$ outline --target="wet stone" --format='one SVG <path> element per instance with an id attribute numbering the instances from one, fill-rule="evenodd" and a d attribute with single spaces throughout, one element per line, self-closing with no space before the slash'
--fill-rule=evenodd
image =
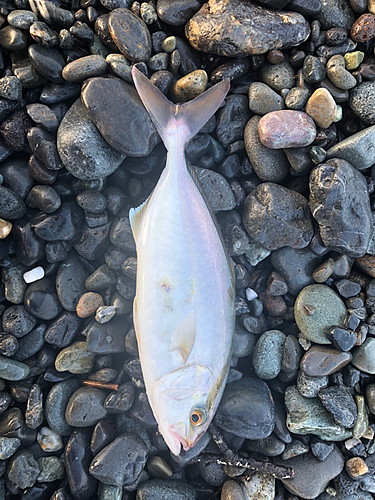
<path id="1" fill-rule="evenodd" d="M 208 74 L 203 70 L 197 70 L 193 72 L 188 74 L 176 81 L 173 87 L 173 91 L 174 97 L 177 102 L 186 102 L 202 94 L 206 88 L 208 80 Z"/>
<path id="2" fill-rule="evenodd" d="M 321 389 L 327 387 L 328 383 L 328 376 L 318 377 L 311 377 L 300 370 L 297 377 L 297 388 L 299 393 L 306 398 L 312 398 L 316 397 Z"/>
<path id="3" fill-rule="evenodd" d="M 9 480 L 19 487 L 24 489 L 33 486 L 40 471 L 38 463 L 35 459 L 30 451 L 27 450 L 23 450 L 16 453 L 11 460 L 8 467 L 8 472 L 7 472 Z"/>
<path id="4" fill-rule="evenodd" d="M 19 29 L 15 28 L 11 26 L 7 26 L 0 30 L 0 46 L 5 49 L 9 51 L 22 51 L 27 45 L 27 39 L 25 33 Z"/>
<path id="5" fill-rule="evenodd" d="M 118 390 L 110 393 L 106 398 L 104 404 L 105 409 L 110 413 L 121 413 L 125 412 L 129 410 L 133 404 L 135 396 L 135 390 L 134 386 L 132 382 L 127 382 L 119 386 Z"/>
<path id="6" fill-rule="evenodd" d="M 57 129 L 59 123 L 57 118 L 54 112 L 47 106 L 43 104 L 37 103 L 28 104 L 26 108 L 28 114 L 33 121 L 38 125 L 45 128 L 49 131 L 53 131 Z"/>
<path id="7" fill-rule="evenodd" d="M 37 21 L 37 16 L 32 12 L 27 10 L 19 9 L 20 10 L 15 10 L 9 13 L 7 17 L 7 20 L 10 25 L 16 28 L 28 30 L 33 22 Z"/>
<path id="8" fill-rule="evenodd" d="M 72 394 L 66 408 L 65 415 L 66 422 L 73 427 L 89 427 L 97 423 L 101 419 L 106 417 L 107 413 L 106 409 L 104 407 L 104 401 L 106 396 L 105 392 L 93 387 L 81 387 Z"/>
<path id="9" fill-rule="evenodd" d="M 344 90 L 351 89 L 356 86 L 357 82 L 355 78 L 351 73 L 346 70 L 346 65 L 345 60 L 343 56 L 338 54 L 330 58 L 326 65 L 327 71 L 327 76 L 330 81 L 334 85 L 338 88 Z"/>
<path id="10" fill-rule="evenodd" d="M 8 147 L 15 151 L 23 151 L 28 150 L 27 140 L 26 138 L 28 130 L 32 124 L 30 118 L 24 110 L 14 112 L 9 118 L 4 120 L 0 127 L 0 132 L 5 143 Z"/>
<path id="11" fill-rule="evenodd" d="M 276 378 L 281 370 L 283 351 L 286 338 L 285 334 L 277 330 L 271 330 L 262 334 L 258 340 L 254 350 L 252 359 L 255 372 L 258 377 L 265 380 Z"/>
<path id="12" fill-rule="evenodd" d="M 25 421 L 26 425 L 32 429 L 36 429 L 42 424 L 44 419 L 43 406 L 43 394 L 41 388 L 38 384 L 34 384 L 31 388 L 28 398 L 27 403 L 25 414 Z"/>
<path id="13" fill-rule="evenodd" d="M 0 353 L 3 355 L 8 357 L 12 357 L 18 349 L 18 341 L 13 335 L 4 333 L 0 333 Z"/>
<path id="14" fill-rule="evenodd" d="M 351 28 L 350 35 L 353 40 L 357 42 L 364 42 L 371 39 L 375 37 L 375 15 L 371 13 L 365 13 L 360 16 L 353 24 Z"/>
<path id="15" fill-rule="evenodd" d="M 195 171 L 197 174 L 200 183 L 214 213 L 222 211 L 226 211 L 234 209 L 236 205 L 234 196 L 229 184 L 225 178 L 216 172 L 212 171 L 212 170 L 195 167 Z"/>
<path id="16" fill-rule="evenodd" d="M 352 364 L 357 368 L 366 373 L 371 374 L 375 374 L 375 339 L 371 337 L 366 340 L 361 346 L 354 349 L 353 352 L 353 357 Z"/>
<path id="17" fill-rule="evenodd" d="M 66 347 L 70 344 L 72 340 L 78 332 L 80 325 L 80 321 L 76 314 L 72 313 L 73 312 L 64 311 L 58 318 L 49 325 L 45 334 L 45 340 L 50 344 L 61 348 Z"/>
<path id="18" fill-rule="evenodd" d="M 21 218 L 26 212 L 26 207 L 21 197 L 10 189 L 9 189 L 4 186 L 0 185 L 0 217 L 1 217 L 7 220 L 13 220 Z"/>
<path id="19" fill-rule="evenodd" d="M 301 195 L 282 186 L 271 183 L 264 183 L 259 185 L 256 189 L 249 194 L 245 201 L 243 220 L 244 226 L 251 239 L 269 250 L 274 250 L 286 246 L 290 246 L 296 248 L 302 248 L 308 245 L 313 235 L 313 231 L 309 213 L 307 200 Z"/>
<path id="20" fill-rule="evenodd" d="M 374 146 L 375 132 L 375 127 L 373 126 L 364 129 L 344 139 L 333 146 L 327 151 L 327 158 L 341 158 L 352 164 L 357 170 L 362 170 L 372 166 L 375 162 L 375 150 Z"/>
<path id="21" fill-rule="evenodd" d="M 69 255 L 67 259 L 62 262 L 59 267 L 56 278 L 56 288 L 59 299 L 64 309 L 74 312 L 75 311 L 79 300 L 85 292 L 85 283 L 88 274 L 74 253 Z"/>
<path id="22" fill-rule="evenodd" d="M 44 337 L 47 327 L 44 323 L 38 326 L 28 334 L 20 339 L 18 342 L 18 347 L 17 351 L 13 357 L 16 361 L 23 361 L 29 358 L 38 352 L 42 347 L 44 343 Z"/>
<path id="23" fill-rule="evenodd" d="M 6 76 L 0 79 L 0 97 L 12 100 L 17 101 L 21 100 L 22 96 L 22 86 L 19 80 L 16 76 Z"/>
<path id="24" fill-rule="evenodd" d="M 295 319 L 298 326 L 303 335 L 308 339 L 319 344 L 329 344 L 330 342 L 325 335 L 333 325 L 336 325 L 344 327 L 347 314 L 345 305 L 336 293 L 328 287 L 324 285 L 312 285 L 304 288 L 297 297 L 294 308 Z"/>
<path id="25" fill-rule="evenodd" d="M 277 149 L 299 147 L 307 146 L 314 141 L 316 134 L 316 128 L 314 122 L 305 112 L 290 110 L 273 111 L 262 117 L 258 124 L 258 129 L 259 137 L 263 145 L 272 149 Z"/>
<path id="26" fill-rule="evenodd" d="M 374 111 L 375 101 L 375 82 L 364 82 L 354 88 L 350 93 L 349 100 L 348 102 L 351 109 L 355 114 L 367 124 L 371 125 L 375 124 L 375 115 Z"/>
<path id="27" fill-rule="evenodd" d="M 45 482 L 49 483 L 63 478 L 65 475 L 65 470 L 63 464 L 59 458 L 54 456 L 48 457 L 42 457 L 38 459 L 38 463 L 40 472 L 37 478 L 38 482 Z"/>
<path id="28" fill-rule="evenodd" d="M 108 223 L 97 227 L 83 226 L 82 234 L 79 240 L 77 240 L 74 246 L 75 249 L 79 255 L 88 260 L 96 260 L 100 258 L 104 253 L 107 248 L 111 225 L 112 224 Z"/>
<path id="29" fill-rule="evenodd" d="M 107 63 L 103 56 L 99 55 L 91 55 L 83 57 L 71 62 L 64 67 L 62 71 L 62 76 L 66 81 L 73 82 L 80 82 L 88 78 L 104 75 L 107 69 Z"/>
<path id="30" fill-rule="evenodd" d="M 330 441 L 340 441 L 351 436 L 351 432 L 343 427 L 335 423 L 332 417 L 323 406 L 320 402 L 318 398 L 306 398 L 299 394 L 295 386 L 289 386 L 285 392 L 285 403 L 287 410 L 287 418 L 286 423 L 289 430 L 294 433 L 303 435 L 310 434 L 317 435 L 320 439 Z"/>
<path id="31" fill-rule="evenodd" d="M 270 112 L 282 110 L 284 107 L 283 98 L 273 90 L 267 85 L 263 83 L 259 82 L 255 82 L 250 85 L 249 90 L 249 107 L 252 112 L 258 115 L 262 116 Z"/>
<path id="32" fill-rule="evenodd" d="M 27 134 L 28 143 L 32 151 L 39 160 L 50 170 L 60 170 L 63 166 L 57 150 L 55 138 L 47 131 L 39 127 L 31 127 Z"/>
<path id="33" fill-rule="evenodd" d="M 303 65 L 303 76 L 306 83 L 315 83 L 319 82 L 324 79 L 326 72 L 325 68 L 321 61 L 316 57 L 309 55 L 307 55 L 304 60 Z"/>
<path id="34" fill-rule="evenodd" d="M 111 443 L 98 453 L 90 464 L 90 474 L 103 483 L 112 485 L 125 486 L 129 485 L 137 480 L 143 469 L 147 460 L 148 452 L 147 448 L 142 439 L 135 434 L 131 433 L 124 433 L 118 437 Z"/>
<path id="35" fill-rule="evenodd" d="M 90 372 L 93 366 L 95 355 L 87 351 L 86 342 L 78 341 L 60 351 L 56 358 L 55 365 L 56 370 L 61 372 L 66 371 L 75 374 L 80 374 Z"/>
<path id="36" fill-rule="evenodd" d="M 62 75 L 62 71 L 65 65 L 65 62 L 63 57 L 59 50 L 52 48 L 42 46 L 38 44 L 34 44 L 29 46 L 28 53 L 31 61 L 37 71 L 48 80 L 57 83 L 63 83 Z"/>
<path id="37" fill-rule="evenodd" d="M 343 27 L 349 31 L 354 21 L 354 14 L 349 4 L 342 0 L 336 1 L 328 0 L 322 3 L 322 8 L 320 12 L 317 16 L 317 18 L 320 22 L 323 30 L 332 28 L 333 27 Z"/>
<path id="38" fill-rule="evenodd" d="M 263 439 L 271 434 L 275 424 L 275 415 L 274 404 L 271 398 L 271 394 L 265 382 L 256 379 L 244 378 L 227 386 L 216 414 L 215 419 L 216 424 L 224 430 L 238 436 L 244 437 L 248 439 Z"/>
<path id="39" fill-rule="evenodd" d="M 4 332 L 11 334 L 17 338 L 21 338 L 28 333 L 34 328 L 36 324 L 36 320 L 27 310 L 23 305 L 15 305 L 7 308 L 4 312 L 2 318 L 2 327 Z"/>
<path id="40" fill-rule="evenodd" d="M 328 90 L 324 88 L 320 88 L 315 91 L 312 95 L 307 102 L 306 109 L 306 113 L 310 115 L 314 120 L 319 127 L 324 128 L 328 128 L 332 124 L 336 117 L 337 107 L 335 102 L 332 96 Z"/>
<path id="41" fill-rule="evenodd" d="M 62 307 L 57 295 L 54 282 L 49 278 L 44 278 L 29 285 L 25 293 L 24 301 L 25 305 L 29 312 L 33 314 L 34 316 L 43 320 L 50 320 L 55 318 L 61 311 Z"/>
<path id="42" fill-rule="evenodd" d="M 284 62 L 277 64 L 272 64 L 266 63 L 261 67 L 260 72 L 260 76 L 261 80 L 275 91 L 280 92 L 284 89 L 290 89 L 294 87 L 294 71 L 292 67 L 288 62 L 284 61 Z"/>
<path id="43" fill-rule="evenodd" d="M 309 97 L 310 93 L 308 89 L 304 89 L 297 87 L 293 87 L 288 93 L 285 98 L 285 105 L 288 109 L 297 110 L 303 110 Z"/>
<path id="44" fill-rule="evenodd" d="M 269 11 L 268 9 L 258 8 L 251 4 L 244 4 L 237 0 L 233 1 L 229 4 L 222 4 L 217 0 L 210 0 L 190 19 L 185 27 L 185 33 L 190 43 L 195 49 L 230 57 L 242 57 L 253 54 L 262 54 L 274 49 L 283 49 L 298 45 L 307 39 L 309 32 L 308 24 L 300 14 L 289 12 L 282 16 L 276 11 Z M 260 28 L 265 25 L 271 28 L 266 32 Z"/>
<path id="45" fill-rule="evenodd" d="M 66 407 L 71 396 L 81 385 L 80 381 L 74 378 L 72 378 L 57 383 L 52 387 L 46 398 L 45 405 L 45 414 L 47 422 L 52 431 L 59 435 L 65 436 L 71 434 L 73 428 L 66 422 L 65 415 Z M 53 435 L 50 436 L 46 430 L 40 438 L 46 444 L 43 446 L 50 448 L 51 446 L 50 442 L 56 440 Z"/>
<path id="46" fill-rule="evenodd" d="M 349 351 L 356 345 L 357 341 L 357 333 L 353 331 L 343 328 L 338 327 L 334 327 L 326 333 L 327 338 L 333 345 L 337 349 L 344 351 Z"/>
<path id="47" fill-rule="evenodd" d="M 91 292 L 83 294 L 79 301 L 77 305 L 77 315 L 81 318 L 85 318 L 95 314 L 97 308 L 103 305 L 103 298 L 97 293 Z"/>
<path id="48" fill-rule="evenodd" d="M 79 98 L 71 107 L 63 119 L 58 130 L 57 139 L 57 147 L 62 161 L 69 172 L 76 177 L 80 179 L 89 180 L 107 177 L 116 170 L 124 158 L 124 154 L 120 153 L 115 150 L 105 141 L 92 121 L 89 117 L 85 107 Z"/>
<path id="49" fill-rule="evenodd" d="M 216 130 L 217 136 L 220 143 L 223 147 L 226 147 L 237 140 L 242 139 L 245 126 L 250 117 L 250 113 L 248 105 L 248 101 L 246 96 L 238 95 L 231 95 L 226 98 L 224 107 L 218 112 Z"/>
<path id="50" fill-rule="evenodd" d="M 342 385 L 333 386 L 321 389 L 318 396 L 323 405 L 332 415 L 336 423 L 344 427 L 349 428 L 353 427 L 357 418 L 357 408 L 354 400 L 348 389 Z"/>
<path id="51" fill-rule="evenodd" d="M 330 375 L 345 366 L 351 361 L 352 357 L 350 353 L 341 352 L 331 348 L 320 346 L 312 346 L 303 357 L 300 364 L 301 368 L 307 375 L 319 377 Z"/>
<path id="52" fill-rule="evenodd" d="M 0 437 L 0 459 L 2 460 L 6 460 L 12 456 L 18 450 L 21 445 L 21 443 L 20 439 L 16 438 L 4 437 Z"/>
<path id="53" fill-rule="evenodd" d="M 298 342 L 297 338 L 292 335 L 288 335 L 286 338 L 283 350 L 283 354 L 282 363 L 281 367 L 284 372 L 289 373 L 293 373 L 298 369 L 300 360 L 302 355 L 300 346 Z"/>

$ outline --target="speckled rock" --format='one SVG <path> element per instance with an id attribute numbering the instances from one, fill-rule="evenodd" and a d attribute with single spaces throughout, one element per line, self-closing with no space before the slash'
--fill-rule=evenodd
<path id="1" fill-rule="evenodd" d="M 256 374 L 260 379 L 269 380 L 277 377 L 281 370 L 283 351 L 286 338 L 285 334 L 278 330 L 270 330 L 261 335 L 258 340 L 253 353 L 253 366 Z"/>
<path id="2" fill-rule="evenodd" d="M 360 84 L 351 90 L 348 103 L 353 112 L 362 120 L 367 124 L 371 125 L 375 124 L 375 82 L 371 81 L 367 81 Z"/>
<path id="3" fill-rule="evenodd" d="M 312 95 L 307 102 L 305 112 L 311 116 L 319 127 L 323 128 L 327 128 L 332 124 L 336 117 L 337 110 L 337 106 L 331 94 L 327 89 L 323 88 L 318 88 Z"/>
<path id="4" fill-rule="evenodd" d="M 322 7 L 320 12 L 317 16 L 317 18 L 321 24 L 322 29 L 326 30 L 336 26 L 345 28 L 348 30 L 350 29 L 355 19 L 354 14 L 349 3 L 344 0 L 322 0 Z"/>
<path id="5" fill-rule="evenodd" d="M 327 151 L 327 159 L 336 158 L 341 158 L 347 161 L 358 170 L 363 170 L 372 166 L 375 162 L 375 126 L 371 126 L 360 131 L 344 139 L 333 146 Z"/>
<path id="6" fill-rule="evenodd" d="M 137 500 L 196 500 L 197 496 L 196 490 L 190 485 L 182 481 L 172 480 L 152 479 L 141 484 L 137 491 Z M 238 499 L 232 498 L 232 500 L 236 500 Z"/>
<path id="7" fill-rule="evenodd" d="M 185 33 L 190 43 L 195 49 L 220 55 L 234 57 L 238 56 L 242 57 L 253 54 L 262 54 L 274 49 L 281 49 L 288 48 L 298 45 L 307 39 L 310 32 L 307 22 L 300 14 L 289 12 L 278 13 L 249 3 L 245 4 L 239 0 L 210 0 L 189 20 L 185 27 Z M 262 29 L 266 24 L 269 29 Z"/>
<path id="8" fill-rule="evenodd" d="M 314 141 L 316 134 L 316 128 L 314 123 L 310 116 L 301 111 L 287 110 L 273 111 L 262 117 L 258 124 L 258 129 L 259 137 L 263 145 L 272 149 L 278 149 L 300 147 L 308 146 Z"/>
<path id="9" fill-rule="evenodd" d="M 203 70 L 199 69 L 188 74 L 184 76 L 175 82 L 173 86 L 173 91 L 176 102 L 185 102 L 195 98 L 202 94 L 205 90 L 207 86 L 208 78 L 207 73 Z"/>
<path id="10" fill-rule="evenodd" d="M 294 308 L 294 313 L 296 322 L 303 336 L 312 341 L 319 344 L 331 344 L 326 334 L 333 325 L 344 326 L 347 316 L 347 311 L 345 305 L 337 293 L 327 286 L 319 284 L 310 285 L 302 289 L 296 300 Z"/>
<path id="11" fill-rule="evenodd" d="M 259 82 L 255 82 L 250 85 L 249 90 L 249 107 L 252 112 L 258 115 L 264 115 L 270 112 L 284 109 L 284 102 L 282 97 L 273 90 L 267 85 L 263 83 Z"/>
<path id="12" fill-rule="evenodd" d="M 69 371 L 70 373 L 79 374 L 86 373 L 90 371 L 94 363 L 95 355 L 87 351 L 86 343 L 82 341 L 77 341 L 60 351 L 55 361 L 55 366 L 56 370 L 61 372 L 65 371 Z"/>
<path id="13" fill-rule="evenodd" d="M 367 182 L 363 175 L 344 159 L 332 159 L 314 168 L 310 175 L 310 203 L 311 213 L 318 223 L 320 235 L 324 245 L 329 248 L 353 257 L 360 257 L 365 254 L 373 232 L 372 216 L 367 189 Z M 342 200 L 339 205 L 330 202 L 331 199 Z"/>

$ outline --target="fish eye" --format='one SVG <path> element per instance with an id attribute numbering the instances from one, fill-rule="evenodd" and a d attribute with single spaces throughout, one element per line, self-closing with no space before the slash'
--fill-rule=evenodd
<path id="1" fill-rule="evenodd" d="M 206 422 L 207 418 L 207 414 L 206 413 L 203 409 L 197 408 L 191 412 L 190 419 L 190 421 L 193 426 L 198 426 L 202 425 Z"/>

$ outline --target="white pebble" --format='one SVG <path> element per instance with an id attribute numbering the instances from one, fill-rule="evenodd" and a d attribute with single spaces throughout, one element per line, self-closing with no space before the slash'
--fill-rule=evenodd
<path id="1" fill-rule="evenodd" d="M 258 297 L 258 295 L 254 290 L 250 288 L 246 288 L 246 297 L 249 302 Z"/>
<path id="2" fill-rule="evenodd" d="M 37 267 L 24 273 L 23 278 L 26 283 L 32 283 L 43 278 L 45 276 L 45 272 L 43 268 L 44 267 L 39 266 Z"/>
<path id="3" fill-rule="evenodd" d="M 37 440 L 43 451 L 50 452 L 59 450 L 63 448 L 63 444 L 61 436 L 49 428 L 47 427 L 42 427 L 39 431 L 37 435 Z"/>
<path id="4" fill-rule="evenodd" d="M 112 319 L 116 312 L 115 307 L 113 306 L 100 306 L 96 311 L 95 319 L 98 323 L 103 324 L 108 322 Z"/>

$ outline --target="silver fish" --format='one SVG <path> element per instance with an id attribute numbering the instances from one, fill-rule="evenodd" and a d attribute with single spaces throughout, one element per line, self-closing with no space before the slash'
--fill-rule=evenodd
<path id="1" fill-rule="evenodd" d="M 168 151 L 166 167 L 149 198 L 139 208 L 131 209 L 129 214 L 137 252 L 137 275 L 133 314 L 141 364 L 148 398 L 161 433 L 173 454 L 178 455 L 182 447 L 186 451 L 193 447 L 209 426 L 222 396 L 229 369 L 232 349 L 235 318 L 234 310 L 235 298 L 233 265 L 228 255 L 217 224 L 195 173 L 185 162 L 184 148 L 190 139 L 196 134 L 223 102 L 230 85 L 228 80 L 219 83 L 192 101 L 181 105 L 172 104 L 138 69 L 133 68 L 133 78 L 138 92 Z"/>

